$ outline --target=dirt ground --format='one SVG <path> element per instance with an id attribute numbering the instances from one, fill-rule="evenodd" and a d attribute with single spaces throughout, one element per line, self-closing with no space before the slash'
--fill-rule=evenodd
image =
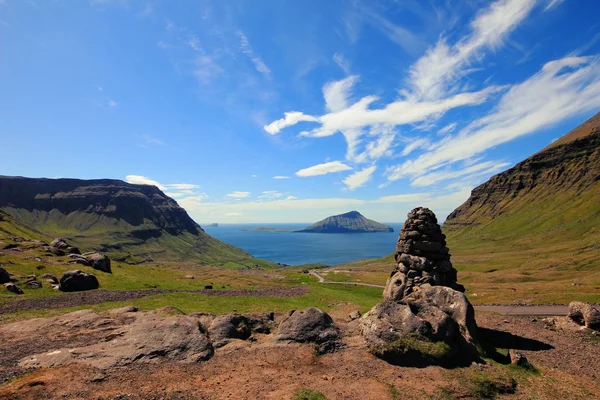
<path id="1" fill-rule="evenodd" d="M 293 399 L 293 394 L 302 388 L 322 392 L 329 399 L 420 399 L 477 398 L 468 384 L 482 377 L 506 374 L 511 368 L 489 361 L 467 367 L 450 369 L 434 366 L 423 368 L 399 367 L 378 359 L 368 353 L 358 330 L 358 321 L 349 322 L 346 318 L 349 310 L 340 310 L 331 314 L 342 331 L 345 348 L 333 354 L 317 356 L 309 344 L 274 343 L 270 335 L 256 335 L 257 342 L 237 340 L 218 350 L 213 358 L 200 364 L 185 364 L 157 359 L 154 364 L 139 364 L 102 371 L 80 364 L 75 364 L 26 372 L 15 367 L 18 360 L 28 355 L 64 346 L 66 338 L 50 331 L 47 335 L 41 333 L 34 338 L 0 337 L 0 365 L 6 370 L 11 370 L 10 381 L 0 385 L 0 399 L 82 398 L 102 399 Z M 528 317 L 480 313 L 477 317 L 481 334 L 494 340 L 497 346 L 504 345 L 518 349 L 540 370 L 539 374 L 519 374 L 517 393 L 507 394 L 505 398 L 524 399 L 587 399 L 600 398 L 600 344 L 587 333 L 548 329 L 544 320 Z M 81 335 L 68 344 L 72 346 L 85 345 L 99 339 L 93 335 Z"/>

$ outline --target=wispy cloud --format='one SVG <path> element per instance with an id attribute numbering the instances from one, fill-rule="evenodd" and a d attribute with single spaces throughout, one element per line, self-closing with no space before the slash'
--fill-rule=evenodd
<path id="1" fill-rule="evenodd" d="M 273 179 L 277 180 L 290 179 L 292 178 L 290 176 L 276 175 L 278 176 L 274 176 Z"/>
<path id="2" fill-rule="evenodd" d="M 349 190 L 354 190 L 366 184 L 371 178 L 376 169 L 376 166 L 371 166 L 365 168 L 350 175 L 343 180 L 343 183 L 347 186 Z"/>
<path id="3" fill-rule="evenodd" d="M 251 193 L 249 192 L 239 191 L 235 191 L 233 192 L 226 195 L 226 196 L 230 198 L 241 199 L 249 197 Z"/>
<path id="4" fill-rule="evenodd" d="M 166 186 L 180 190 L 186 190 L 199 188 L 199 185 L 195 184 L 182 183 L 179 183 L 175 184 L 170 184 L 166 185 Z"/>
<path id="5" fill-rule="evenodd" d="M 559 5 L 565 1 L 563 0 L 548 0 L 548 3 L 544 10 L 545 11 L 547 11 Z"/>
<path id="6" fill-rule="evenodd" d="M 458 123 L 454 122 L 452 123 L 451 123 L 438 130 L 437 133 L 440 136 L 442 136 L 452 132 L 456 129 Z"/>
<path id="7" fill-rule="evenodd" d="M 240 48 L 243 53 L 248 56 L 255 66 L 256 70 L 264 75 L 265 77 L 270 78 L 271 74 L 270 68 L 264 63 L 262 59 L 255 54 L 250 44 L 248 39 L 243 32 L 239 31 L 238 35 L 240 39 Z"/>
<path id="8" fill-rule="evenodd" d="M 472 122 L 457 135 L 446 137 L 433 146 L 432 151 L 387 170 L 388 179 L 395 180 L 405 177 L 415 177 L 452 163 L 470 158 L 490 148 L 555 124 L 567 118 L 583 114 L 600 108 L 600 59 L 596 57 L 568 57 L 545 64 L 539 72 L 523 82 L 514 86 L 504 94 L 496 107 L 487 115 Z"/>
<path id="9" fill-rule="evenodd" d="M 339 161 L 332 161 L 326 163 L 320 164 L 296 171 L 296 175 L 300 177 L 307 177 L 323 175 L 338 172 L 350 170 L 353 168 Z"/>
<path id="10" fill-rule="evenodd" d="M 348 60 L 343 56 L 343 54 L 335 52 L 332 58 L 335 63 L 343 70 L 346 75 L 350 75 L 350 64 Z"/>
<path id="11" fill-rule="evenodd" d="M 449 93 L 455 93 L 459 88 L 454 85 L 460 79 L 473 70 L 472 61 L 482 59 L 484 51 L 498 48 L 506 37 L 510 33 L 525 19 L 535 5 L 535 1 L 527 0 L 500 0 L 493 3 L 486 9 L 479 13 L 470 25 L 471 32 L 454 44 L 449 44 L 447 37 L 442 37 L 434 47 L 429 49 L 426 54 L 415 63 L 409 73 L 408 83 L 411 89 L 410 91 L 403 91 L 405 95 L 411 98 L 427 100 L 436 100 L 444 97 Z"/>

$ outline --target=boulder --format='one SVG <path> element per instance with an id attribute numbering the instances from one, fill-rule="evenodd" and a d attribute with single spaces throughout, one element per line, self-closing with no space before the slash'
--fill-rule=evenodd
<path id="1" fill-rule="evenodd" d="M 361 317 L 362 315 L 360 311 L 359 310 L 355 310 L 349 314 L 349 319 L 353 321 Z"/>
<path id="2" fill-rule="evenodd" d="M 58 284 L 59 282 L 58 278 L 54 275 L 49 273 L 46 273 L 41 276 L 41 278 L 45 279 L 47 282 L 51 283 Z"/>
<path id="3" fill-rule="evenodd" d="M 316 351 L 320 354 L 333 351 L 340 347 L 339 336 L 338 330 L 335 326 L 331 317 L 326 313 L 316 308 L 312 307 L 299 311 L 293 311 L 280 323 L 278 334 L 275 339 L 280 341 L 289 340 L 299 342 L 311 342 L 316 344 Z"/>
<path id="4" fill-rule="evenodd" d="M 6 289 L 7 290 L 12 293 L 20 295 L 25 293 L 19 287 L 13 283 L 5 283 L 4 285 Z"/>
<path id="5" fill-rule="evenodd" d="M 50 244 L 52 247 L 64 250 L 68 249 L 70 246 L 64 238 L 55 238 Z"/>
<path id="6" fill-rule="evenodd" d="M 96 277 L 92 274 L 88 274 L 83 272 L 79 270 L 74 270 L 65 272 L 60 279 L 60 290 L 64 292 L 70 292 L 91 290 L 99 288 L 99 283 Z"/>
<path id="7" fill-rule="evenodd" d="M 0 284 L 9 283 L 11 280 L 10 274 L 4 269 L 0 267 Z"/>
<path id="8" fill-rule="evenodd" d="M 528 365 L 528 361 L 525 355 L 518 351 L 510 348 L 508 353 L 511 364 L 517 366 L 524 366 Z"/>
<path id="9" fill-rule="evenodd" d="M 574 301 L 569 304 L 568 317 L 575 322 L 580 325 L 584 325 L 588 328 L 595 330 L 600 330 L 600 312 L 590 304 L 582 302 Z"/>
<path id="10" fill-rule="evenodd" d="M 416 356 L 419 351 L 419 346 L 410 348 L 411 344 L 420 343 L 424 349 L 422 356 L 426 359 L 433 357 L 440 361 L 459 354 L 467 360 L 476 357 L 477 353 L 475 337 L 477 328 L 475 323 L 473 307 L 462 293 L 446 287 L 426 285 L 400 302 L 386 300 L 378 304 L 363 317 L 360 324 L 361 331 L 366 341 L 373 353 L 382 358 L 394 362 L 403 362 L 399 359 L 407 355 L 407 351 L 412 351 L 412 356 Z M 432 355 L 427 352 L 432 349 L 439 353 Z"/>
<path id="11" fill-rule="evenodd" d="M 251 335 L 251 330 L 248 318 L 239 314 L 227 314 L 229 315 L 218 316 L 214 319 L 208 329 L 208 335 L 215 347 L 221 347 L 230 342 L 230 339 L 238 339 L 247 340 Z"/>
<path id="12" fill-rule="evenodd" d="M 65 254 L 65 252 L 61 249 L 51 246 L 44 246 L 43 249 L 46 253 L 49 253 L 56 256 L 64 256 Z"/>
<path id="13" fill-rule="evenodd" d="M 37 289 L 42 288 L 42 283 L 36 280 L 32 280 L 27 282 L 26 281 L 25 286 L 26 286 L 30 288 Z"/>
<path id="14" fill-rule="evenodd" d="M 98 253 L 92 253 L 90 254 L 86 254 L 85 256 L 88 260 L 91 267 L 98 270 L 108 273 L 112 273 L 111 268 L 111 263 L 109 258 L 105 255 Z"/>
<path id="15" fill-rule="evenodd" d="M 66 253 L 69 254 L 81 254 L 79 248 L 75 247 L 69 247 L 66 249 Z"/>

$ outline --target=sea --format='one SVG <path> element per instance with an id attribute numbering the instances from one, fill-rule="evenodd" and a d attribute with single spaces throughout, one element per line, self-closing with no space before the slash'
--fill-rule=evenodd
<path id="1" fill-rule="evenodd" d="M 402 223 L 385 223 L 393 228 L 395 232 L 330 234 L 316 233 L 270 232 L 262 232 L 250 231 L 255 228 L 264 227 L 283 230 L 296 230 L 304 228 L 311 224 L 221 224 L 217 227 L 202 226 L 205 231 L 212 236 L 222 241 L 240 248 L 257 258 L 294 266 L 304 264 L 322 263 L 328 265 L 333 265 L 372 258 L 378 258 L 389 254 L 395 251 L 395 247 Z"/>

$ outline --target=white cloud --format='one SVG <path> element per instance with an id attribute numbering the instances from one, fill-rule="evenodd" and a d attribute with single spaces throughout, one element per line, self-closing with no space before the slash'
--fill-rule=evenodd
<path id="1" fill-rule="evenodd" d="M 474 69 L 471 62 L 481 59 L 485 50 L 497 48 L 503 41 L 527 16 L 536 2 L 529 0 L 498 0 L 477 15 L 470 25 L 472 31 L 453 45 L 449 45 L 447 39 L 442 37 L 434 47 L 429 49 L 426 54 L 415 63 L 410 70 L 408 83 L 411 88 L 411 92 L 405 91 L 406 95 L 412 98 L 426 100 L 436 100 L 456 91 L 455 83 Z"/>
<path id="2" fill-rule="evenodd" d="M 389 180 L 395 180 L 405 177 L 416 177 L 450 164 L 471 158 L 493 147 L 553 125 L 565 119 L 584 114 L 600 108 L 600 59 L 596 57 L 567 57 L 562 59 L 546 63 L 540 71 L 521 83 L 515 85 L 503 95 L 496 107 L 485 116 L 474 121 L 455 136 L 447 135 L 439 142 L 431 146 L 432 151 L 423 154 L 416 158 L 390 168 L 386 171 Z"/>
<path id="3" fill-rule="evenodd" d="M 274 199 L 278 199 L 282 197 L 283 197 L 283 193 L 276 191 L 264 191 L 263 190 L 262 195 L 258 196 L 258 199 L 270 200 Z"/>
<path id="4" fill-rule="evenodd" d="M 339 161 L 334 161 L 320 164 L 296 171 L 296 175 L 300 177 L 308 177 L 312 176 L 325 175 L 325 174 L 349 170 L 353 169 L 350 166 L 346 165 Z"/>
<path id="5" fill-rule="evenodd" d="M 301 112 L 284 112 L 284 118 L 275 121 L 268 125 L 264 125 L 264 130 L 270 134 L 274 135 L 278 133 L 283 129 L 289 126 L 295 125 L 297 122 L 303 121 L 318 122 L 318 118 L 308 115 L 306 115 Z"/>
<path id="6" fill-rule="evenodd" d="M 288 196 L 284 199 L 287 200 L 293 200 L 297 199 L 297 197 L 293 196 Z"/>
<path id="7" fill-rule="evenodd" d="M 161 190 L 166 190 L 166 187 L 162 185 L 158 182 L 147 177 L 138 175 L 127 175 L 126 178 L 126 182 L 133 184 L 147 185 L 151 185 L 155 186 Z"/>
<path id="8" fill-rule="evenodd" d="M 254 174 L 250 176 L 253 178 L 257 178 L 259 176 L 255 174 Z"/>
<path id="9" fill-rule="evenodd" d="M 251 193 L 249 192 L 237 191 L 235 191 L 226 195 L 228 197 L 237 199 L 241 199 L 249 197 Z"/>
<path id="10" fill-rule="evenodd" d="M 187 42 L 188 46 L 193 50 L 200 53 L 204 54 L 204 51 L 201 45 L 199 38 L 195 35 L 190 35 L 190 36 Z"/>
<path id="11" fill-rule="evenodd" d="M 442 136 L 452 132 L 456 129 L 457 125 L 457 123 L 453 122 L 455 123 L 451 123 L 438 130 L 437 133 L 440 136 Z"/>
<path id="12" fill-rule="evenodd" d="M 330 112 L 336 112 L 344 109 L 349 106 L 348 99 L 351 94 L 351 90 L 359 78 L 356 74 L 343 79 L 326 83 L 323 87 L 323 94 L 324 96 L 326 109 Z"/>
<path id="13" fill-rule="evenodd" d="M 424 138 L 420 138 L 418 139 L 414 139 L 407 145 L 406 145 L 401 154 L 403 156 L 408 156 L 414 151 L 418 149 L 427 147 L 430 143 L 428 139 Z"/>
<path id="14" fill-rule="evenodd" d="M 376 169 L 376 166 L 371 166 L 365 168 L 350 175 L 343 180 L 343 183 L 347 186 L 349 190 L 354 190 L 362 186 L 368 182 L 371 178 Z"/>
<path id="15" fill-rule="evenodd" d="M 439 182 L 447 181 L 467 176 L 471 179 L 472 178 L 483 175 L 489 175 L 502 170 L 511 163 L 489 161 L 472 165 L 466 168 L 462 168 L 455 170 L 437 171 L 417 177 L 411 182 L 411 186 L 418 187 L 423 187 L 432 185 Z"/>
<path id="16" fill-rule="evenodd" d="M 108 107 L 113 108 L 117 106 L 118 106 L 119 103 L 118 103 L 114 100 L 110 98 L 107 101 L 107 103 Z"/>
<path id="17" fill-rule="evenodd" d="M 228 212 L 230 213 L 225 213 L 224 216 L 227 217 L 241 216 L 244 215 L 238 212 Z"/>
<path id="18" fill-rule="evenodd" d="M 262 59 L 255 55 L 247 37 L 240 31 L 238 35 L 240 38 L 240 47 L 241 51 L 249 57 L 254 64 L 257 71 L 261 73 L 266 77 L 270 77 L 272 71 L 268 67 L 263 61 Z"/>
<path id="19" fill-rule="evenodd" d="M 176 184 L 171 184 L 165 185 L 171 188 L 173 188 L 181 190 L 190 189 L 194 189 L 199 188 L 199 185 L 193 184 L 183 183 L 180 183 Z"/>
<path id="20" fill-rule="evenodd" d="M 333 61 L 343 70 L 346 75 L 350 75 L 350 64 L 346 58 L 341 54 L 336 52 L 333 56 Z"/>
<path id="21" fill-rule="evenodd" d="M 275 176 L 272 178 L 276 180 L 291 179 L 291 177 L 290 176 L 286 176 L 278 175 L 276 176 Z"/>

